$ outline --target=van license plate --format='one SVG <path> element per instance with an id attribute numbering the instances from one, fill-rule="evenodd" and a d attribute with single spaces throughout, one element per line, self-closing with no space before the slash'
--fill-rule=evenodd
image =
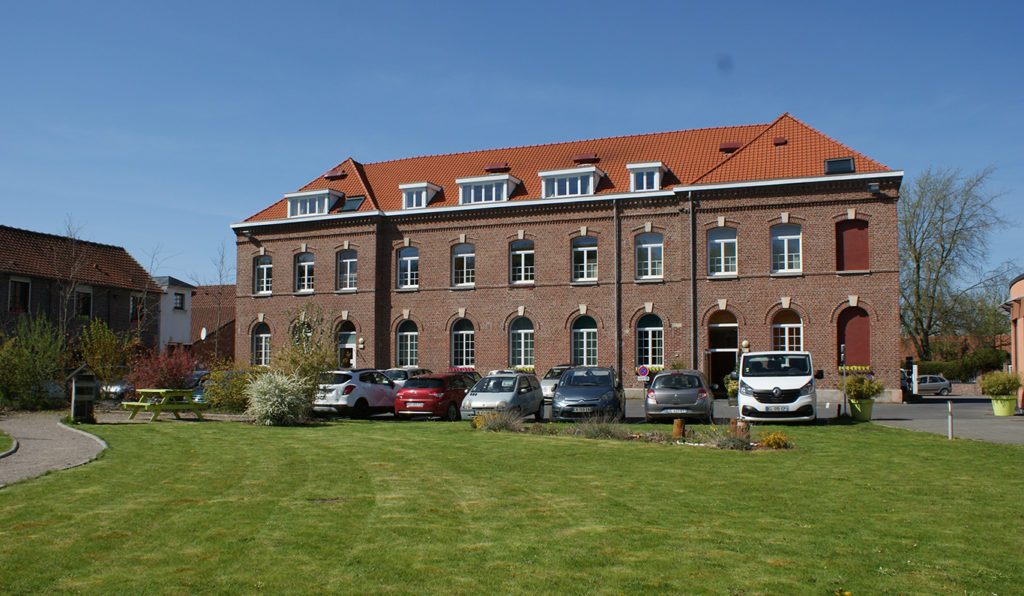
<path id="1" fill-rule="evenodd" d="M 766 411 L 771 412 L 785 412 L 789 411 L 789 406 L 766 406 Z"/>

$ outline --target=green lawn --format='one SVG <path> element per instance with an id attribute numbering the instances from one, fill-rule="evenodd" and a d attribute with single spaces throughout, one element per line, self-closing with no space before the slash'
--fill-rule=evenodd
<path id="1" fill-rule="evenodd" d="M 13 439 L 2 431 L 0 431 L 0 453 L 4 452 L 11 448 L 13 444 Z"/>
<path id="2" fill-rule="evenodd" d="M 792 451 L 743 453 L 674 446 L 472 431 L 467 423 L 347 421 L 302 428 L 269 428 L 222 422 L 91 426 L 111 447 L 94 463 L 0 489 L 0 592 L 189 593 L 644 593 L 829 594 L 841 586 L 855 594 L 1019 594 L 1024 583 L 1024 476 L 1021 471 L 1024 448 L 942 438 L 870 425 L 786 428 L 797 443 Z"/>

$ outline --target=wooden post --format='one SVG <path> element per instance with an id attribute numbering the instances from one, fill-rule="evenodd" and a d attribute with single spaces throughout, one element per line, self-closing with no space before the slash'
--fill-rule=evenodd
<path id="1" fill-rule="evenodd" d="M 744 439 L 749 441 L 749 423 L 745 420 L 737 418 L 730 418 L 730 435 Z"/>
<path id="2" fill-rule="evenodd" d="M 685 437 L 685 423 L 683 419 L 674 419 L 673 424 L 673 439 L 681 439 Z"/>

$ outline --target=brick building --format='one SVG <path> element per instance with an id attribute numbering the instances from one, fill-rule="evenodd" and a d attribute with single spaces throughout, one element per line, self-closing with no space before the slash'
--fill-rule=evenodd
<path id="1" fill-rule="evenodd" d="M 235 334 L 235 312 L 236 286 L 231 283 L 221 285 L 201 285 L 196 287 L 192 295 L 191 308 L 191 339 L 192 353 L 199 359 L 201 366 L 208 368 L 217 362 L 234 360 Z"/>
<path id="2" fill-rule="evenodd" d="M 897 388 L 898 310 L 896 203 L 903 172 L 892 170 L 784 114 L 771 123 L 639 135 L 421 157 L 366 164 L 350 159 L 233 227 L 237 236 L 236 359 L 260 364 L 289 336 L 295 314 L 308 303 L 320 307 L 337 333 L 340 360 L 373 367 L 416 364 L 430 369 L 532 367 L 540 374 L 556 363 L 575 362 L 616 366 L 628 388 L 639 386 L 634 370 L 642 364 L 655 368 L 677 363 L 705 370 L 714 383 L 731 371 L 738 349 L 809 349 L 827 376 L 823 387 L 835 386 L 840 343 L 846 345 L 846 364 L 870 366 L 889 388 Z"/>

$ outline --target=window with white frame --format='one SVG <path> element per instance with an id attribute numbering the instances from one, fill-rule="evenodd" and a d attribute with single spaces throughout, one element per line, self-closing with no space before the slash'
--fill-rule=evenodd
<path id="1" fill-rule="evenodd" d="M 75 313 L 77 317 L 91 318 L 92 314 L 92 291 L 91 287 L 85 286 L 80 286 L 75 289 Z"/>
<path id="2" fill-rule="evenodd" d="M 510 329 L 510 354 L 509 363 L 511 367 L 527 367 L 532 368 L 534 365 L 534 327 L 531 320 L 525 317 L 519 317 L 512 322 Z"/>
<path id="3" fill-rule="evenodd" d="M 625 165 L 630 172 L 630 191 L 635 192 L 661 190 L 662 175 L 665 169 L 661 161 L 656 162 L 632 163 Z"/>
<path id="4" fill-rule="evenodd" d="M 458 368 L 471 367 L 475 366 L 475 351 L 474 328 L 471 322 L 467 319 L 461 319 L 452 327 L 452 367 Z"/>
<path id="5" fill-rule="evenodd" d="M 660 367 L 664 365 L 664 332 L 662 320 L 658 316 L 651 314 L 646 314 L 637 322 L 636 339 L 636 366 Z"/>
<path id="6" fill-rule="evenodd" d="M 595 191 L 600 171 L 594 166 L 586 166 L 586 167 L 538 172 L 539 177 L 543 179 L 542 198 L 554 198 L 592 195 Z"/>
<path id="7" fill-rule="evenodd" d="M 459 201 L 462 205 L 506 201 L 514 188 L 521 181 L 508 174 L 493 175 L 461 178 L 454 180 L 459 186 Z"/>
<path id="8" fill-rule="evenodd" d="M 254 366 L 270 366 L 270 346 L 271 334 L 268 324 L 261 323 L 256 325 L 253 329 L 252 335 L 253 357 L 252 361 Z"/>
<path id="9" fill-rule="evenodd" d="M 779 312 L 773 318 L 771 327 L 772 351 L 802 351 L 802 320 L 797 312 L 787 309 Z"/>
<path id="10" fill-rule="evenodd" d="M 295 292 L 313 292 L 314 288 L 314 255 L 309 252 L 303 252 L 295 256 Z"/>
<path id="11" fill-rule="evenodd" d="M 592 236 L 582 236 L 572 240 L 572 281 L 597 281 L 597 266 L 598 262 L 597 243 L 597 238 Z"/>
<path id="12" fill-rule="evenodd" d="M 636 279 L 661 279 L 663 275 L 663 239 L 661 235 L 656 233 L 645 233 L 636 237 Z"/>
<path id="13" fill-rule="evenodd" d="M 398 251 L 397 256 L 398 271 L 397 287 L 401 289 L 406 288 L 417 288 L 419 283 L 419 259 L 418 248 L 412 247 L 406 247 Z"/>
<path id="14" fill-rule="evenodd" d="M 428 182 L 419 182 L 417 183 L 401 184 L 399 187 L 403 194 L 403 209 L 416 209 L 426 207 L 437 192 L 442 188 Z"/>
<path id="15" fill-rule="evenodd" d="M 535 280 L 535 268 L 534 263 L 535 255 L 533 242 L 528 240 L 514 241 L 510 246 L 510 263 L 511 283 L 515 284 L 528 283 L 533 283 Z"/>
<path id="16" fill-rule="evenodd" d="M 580 316 L 573 323 L 571 332 L 572 342 L 572 364 L 579 366 L 597 366 L 597 326 L 595 320 L 589 316 Z"/>
<path id="17" fill-rule="evenodd" d="M 336 278 L 336 290 L 355 290 L 357 287 L 357 253 L 353 250 L 345 250 L 337 252 Z"/>
<path id="18" fill-rule="evenodd" d="M 771 273 L 785 273 L 798 272 L 802 271 L 801 248 L 801 226 L 794 224 L 775 225 L 771 229 Z"/>
<path id="19" fill-rule="evenodd" d="M 268 254 L 254 258 L 254 283 L 253 292 L 256 294 L 270 294 L 272 289 L 272 259 Z"/>
<path id="20" fill-rule="evenodd" d="M 471 286 L 475 284 L 475 248 L 473 244 L 466 243 L 457 245 L 452 249 L 452 282 L 454 286 Z"/>
<path id="21" fill-rule="evenodd" d="M 288 217 L 295 217 L 324 214 L 328 213 L 330 196 L 328 195 L 316 195 L 318 196 L 297 197 L 289 198 L 288 207 Z"/>
<path id="22" fill-rule="evenodd" d="M 708 267 L 708 274 L 712 276 L 719 275 L 733 275 L 737 273 L 737 251 L 736 230 L 732 228 L 721 227 L 710 230 L 707 235 Z"/>
<path id="23" fill-rule="evenodd" d="M 9 294 L 8 311 L 12 313 L 27 313 L 29 309 L 31 284 L 29 279 L 11 278 L 9 282 Z"/>
<path id="24" fill-rule="evenodd" d="M 418 366 L 418 328 L 415 322 L 409 320 L 405 320 L 399 325 L 397 331 L 397 358 L 396 365 L 399 367 L 412 366 Z"/>

